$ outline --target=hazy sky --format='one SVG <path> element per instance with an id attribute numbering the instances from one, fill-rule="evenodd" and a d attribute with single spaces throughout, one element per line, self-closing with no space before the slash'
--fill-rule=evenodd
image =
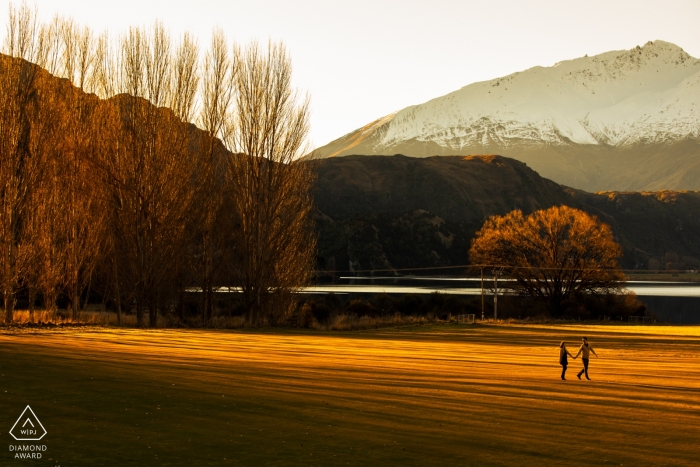
<path id="1" fill-rule="evenodd" d="M 37 6 L 41 17 L 47 20 L 57 13 L 71 17 L 98 30 L 107 29 L 116 34 L 131 25 L 149 26 L 159 18 L 174 35 L 189 30 L 195 34 L 203 47 L 208 44 L 212 27 L 221 27 L 231 41 L 246 42 L 252 39 L 285 41 L 292 56 L 296 86 L 310 93 L 312 100 L 312 144 L 320 146 L 384 115 L 453 91 L 473 82 L 491 79 L 538 65 L 549 66 L 562 60 L 641 45 L 650 40 L 660 39 L 675 43 L 695 57 L 700 57 L 700 0 L 530 0 L 526 1 L 500 0 L 465 1 L 445 0 L 353 0 L 349 1 L 319 0 L 118 0 L 37 0 L 28 4 Z M 4 30 L 8 0 L 0 0 L 1 23 Z"/>

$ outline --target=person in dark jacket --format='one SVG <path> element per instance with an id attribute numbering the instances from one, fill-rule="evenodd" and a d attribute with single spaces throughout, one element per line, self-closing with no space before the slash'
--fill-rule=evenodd
<path id="1" fill-rule="evenodd" d="M 575 359 L 569 352 L 566 348 L 566 343 L 561 341 L 560 348 L 560 365 L 562 366 L 562 370 L 561 379 L 566 381 L 565 374 L 567 369 L 568 363 L 568 355 Z"/>

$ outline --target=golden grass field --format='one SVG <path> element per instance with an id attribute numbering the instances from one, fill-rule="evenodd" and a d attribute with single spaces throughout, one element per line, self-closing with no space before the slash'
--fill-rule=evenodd
<path id="1" fill-rule="evenodd" d="M 700 327 L 590 326 L 445 325 L 346 333 L 282 331 L 196 331 L 99 328 L 65 331 L 6 331 L 0 335 L 0 426 L 7 432 L 26 405 L 30 404 L 49 433 L 40 443 L 48 445 L 42 461 L 15 461 L 5 446 L 0 465 L 185 465 L 357 465 L 454 465 L 475 466 L 624 465 L 629 466 L 700 465 Z M 574 355 L 581 337 L 586 334 L 601 358 L 591 358 L 591 382 L 575 379 L 581 360 L 571 362 L 567 381 L 559 380 L 558 343 L 566 339 Z"/>

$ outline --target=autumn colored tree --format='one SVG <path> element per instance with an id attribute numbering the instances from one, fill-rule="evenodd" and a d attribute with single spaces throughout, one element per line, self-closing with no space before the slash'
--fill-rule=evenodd
<path id="1" fill-rule="evenodd" d="M 291 85 L 291 62 L 283 45 L 271 44 L 265 49 L 254 43 L 244 49 L 236 49 L 235 101 L 234 112 L 227 135 L 227 144 L 230 151 L 226 174 L 234 215 L 231 239 L 235 248 L 232 276 L 235 285 L 240 286 L 243 303 L 248 312 L 248 321 L 254 324 L 265 321 L 272 325 L 291 310 L 295 291 L 307 284 L 312 274 L 316 246 L 312 222 L 313 201 L 311 191 L 314 178 L 313 165 L 299 160 L 308 150 L 305 144 L 309 129 L 309 100 L 300 98 Z"/>
<path id="2" fill-rule="evenodd" d="M 214 309 L 214 288 L 226 279 L 223 273 L 223 267 L 229 256 L 225 254 L 229 240 L 226 232 L 230 230 L 229 192 L 222 176 L 225 172 L 225 148 L 221 141 L 226 139 L 227 120 L 230 116 L 233 93 L 234 78 L 236 74 L 235 63 L 230 55 L 223 32 L 216 30 L 213 35 L 211 46 L 204 59 L 200 93 L 202 103 L 198 118 L 198 125 L 203 131 L 198 140 L 196 156 L 198 162 L 197 177 L 195 182 L 198 189 L 197 198 L 198 210 L 194 219 L 197 224 L 197 241 L 195 269 L 198 283 L 202 290 L 201 310 L 203 323 L 211 322 Z"/>
<path id="3" fill-rule="evenodd" d="M 474 239 L 470 251 L 470 259 L 473 265 L 502 268 L 503 274 L 515 280 L 516 288 L 533 298 L 547 302 L 554 313 L 562 313 L 565 301 L 579 293 L 592 294 L 604 294 L 616 292 L 624 278 L 617 262 L 622 253 L 620 246 L 615 242 L 610 227 L 585 212 L 565 206 L 560 206 L 534 212 L 525 217 L 519 209 L 504 216 L 493 216 L 487 220 Z"/>
<path id="4" fill-rule="evenodd" d="M 7 34 L 3 48 L 5 56 L 0 57 L 0 281 L 6 322 L 12 322 L 17 291 L 22 279 L 22 265 L 27 263 L 20 260 L 21 244 L 28 244 L 22 239 L 24 221 L 31 212 L 34 192 L 41 184 L 44 176 L 46 132 L 52 130 L 50 123 L 44 118 L 48 116 L 41 103 L 52 100 L 50 89 L 39 85 L 38 78 L 42 71 L 34 62 L 41 61 L 44 50 L 39 39 L 40 29 L 36 19 L 36 12 L 26 6 L 16 9 L 11 5 L 9 10 Z"/>
<path id="5" fill-rule="evenodd" d="M 282 44 L 229 48 L 221 32 L 214 32 L 211 48 L 200 63 L 198 46 L 187 34 L 177 47 L 159 22 L 151 29 L 133 28 L 115 42 L 105 33 L 99 36 L 61 16 L 39 25 L 35 10 L 10 7 L 8 32 L 0 62 L 0 277 L 6 321 L 12 321 L 16 294 L 28 292 L 31 312 L 37 297 L 42 294 L 46 308 L 54 311 L 60 295 L 68 299 L 74 320 L 95 276 L 105 294 L 114 297 L 119 319 L 123 305 L 136 311 L 138 325 L 156 326 L 159 314 L 177 309 L 183 318 L 184 298 L 190 287 L 202 287 L 202 323 L 210 323 L 214 315 L 216 289 L 222 286 L 240 286 L 250 323 L 276 322 L 293 308 L 294 292 L 310 280 L 314 257 L 311 185 L 314 179 L 313 164 L 299 161 L 307 151 L 309 103 L 291 88 L 291 62 Z"/>
<path id="6" fill-rule="evenodd" d="M 111 56 L 107 48 L 100 49 L 103 56 L 98 59 L 98 69 L 115 70 L 113 77 L 105 77 L 104 89 L 119 93 L 106 102 L 111 109 L 111 117 L 106 125 L 116 138 L 111 139 L 111 147 L 104 152 L 100 167 L 102 178 L 109 190 L 106 196 L 110 204 L 110 241 L 115 283 L 123 286 L 119 293 L 135 304 L 138 324 L 143 327 L 146 310 L 150 326 L 156 326 L 159 313 L 168 300 L 178 263 L 182 259 L 190 235 L 188 220 L 193 210 L 195 187 L 192 183 L 196 166 L 189 154 L 191 129 L 187 122 L 193 117 L 194 95 L 196 88 L 196 47 L 186 36 L 176 50 L 172 47 L 170 36 L 159 23 L 150 31 L 133 27 L 121 41 L 118 52 Z"/>
<path id="7" fill-rule="evenodd" d="M 60 180 L 58 166 L 58 158 L 49 162 L 47 169 L 48 174 L 39 188 L 33 191 L 31 207 L 24 219 L 22 238 L 18 247 L 23 281 L 28 290 L 30 315 L 32 315 L 36 293 L 40 293 L 43 297 L 44 307 L 52 316 L 55 312 L 57 299 L 65 283 L 65 244 L 62 235 L 64 231 L 63 218 L 59 215 L 62 207 Z"/>
<path id="8" fill-rule="evenodd" d="M 106 210 L 102 187 L 97 184 L 98 178 L 91 175 L 92 163 L 101 154 L 99 140 L 101 129 L 96 115 L 100 103 L 98 99 L 85 93 L 93 88 L 95 44 L 91 31 L 87 28 L 80 28 L 71 20 L 56 18 L 49 29 L 49 34 L 55 74 L 64 77 L 74 84 L 61 87 L 61 98 L 63 105 L 54 110 L 60 117 L 60 133 L 52 144 L 59 150 L 57 161 L 58 168 L 56 176 L 60 179 L 59 194 L 55 197 L 60 201 L 54 216 L 60 220 L 60 244 L 63 251 L 64 291 L 69 300 L 73 318 L 77 319 L 80 308 L 81 294 L 91 281 L 93 271 L 101 259 L 104 250 Z"/>

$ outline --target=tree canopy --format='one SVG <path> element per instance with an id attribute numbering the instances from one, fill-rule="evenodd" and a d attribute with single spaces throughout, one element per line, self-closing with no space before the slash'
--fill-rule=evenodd
<path id="1" fill-rule="evenodd" d="M 624 277 L 617 263 L 623 251 L 615 241 L 610 227 L 585 212 L 565 206 L 557 206 L 544 210 L 539 210 L 525 217 L 519 209 L 502 216 L 491 216 L 477 233 L 470 250 L 470 259 L 473 264 L 487 267 L 502 268 L 503 274 L 515 280 L 516 288 L 533 298 L 548 302 L 554 313 L 562 313 L 565 301 L 579 293 L 600 294 L 616 292 Z"/>

